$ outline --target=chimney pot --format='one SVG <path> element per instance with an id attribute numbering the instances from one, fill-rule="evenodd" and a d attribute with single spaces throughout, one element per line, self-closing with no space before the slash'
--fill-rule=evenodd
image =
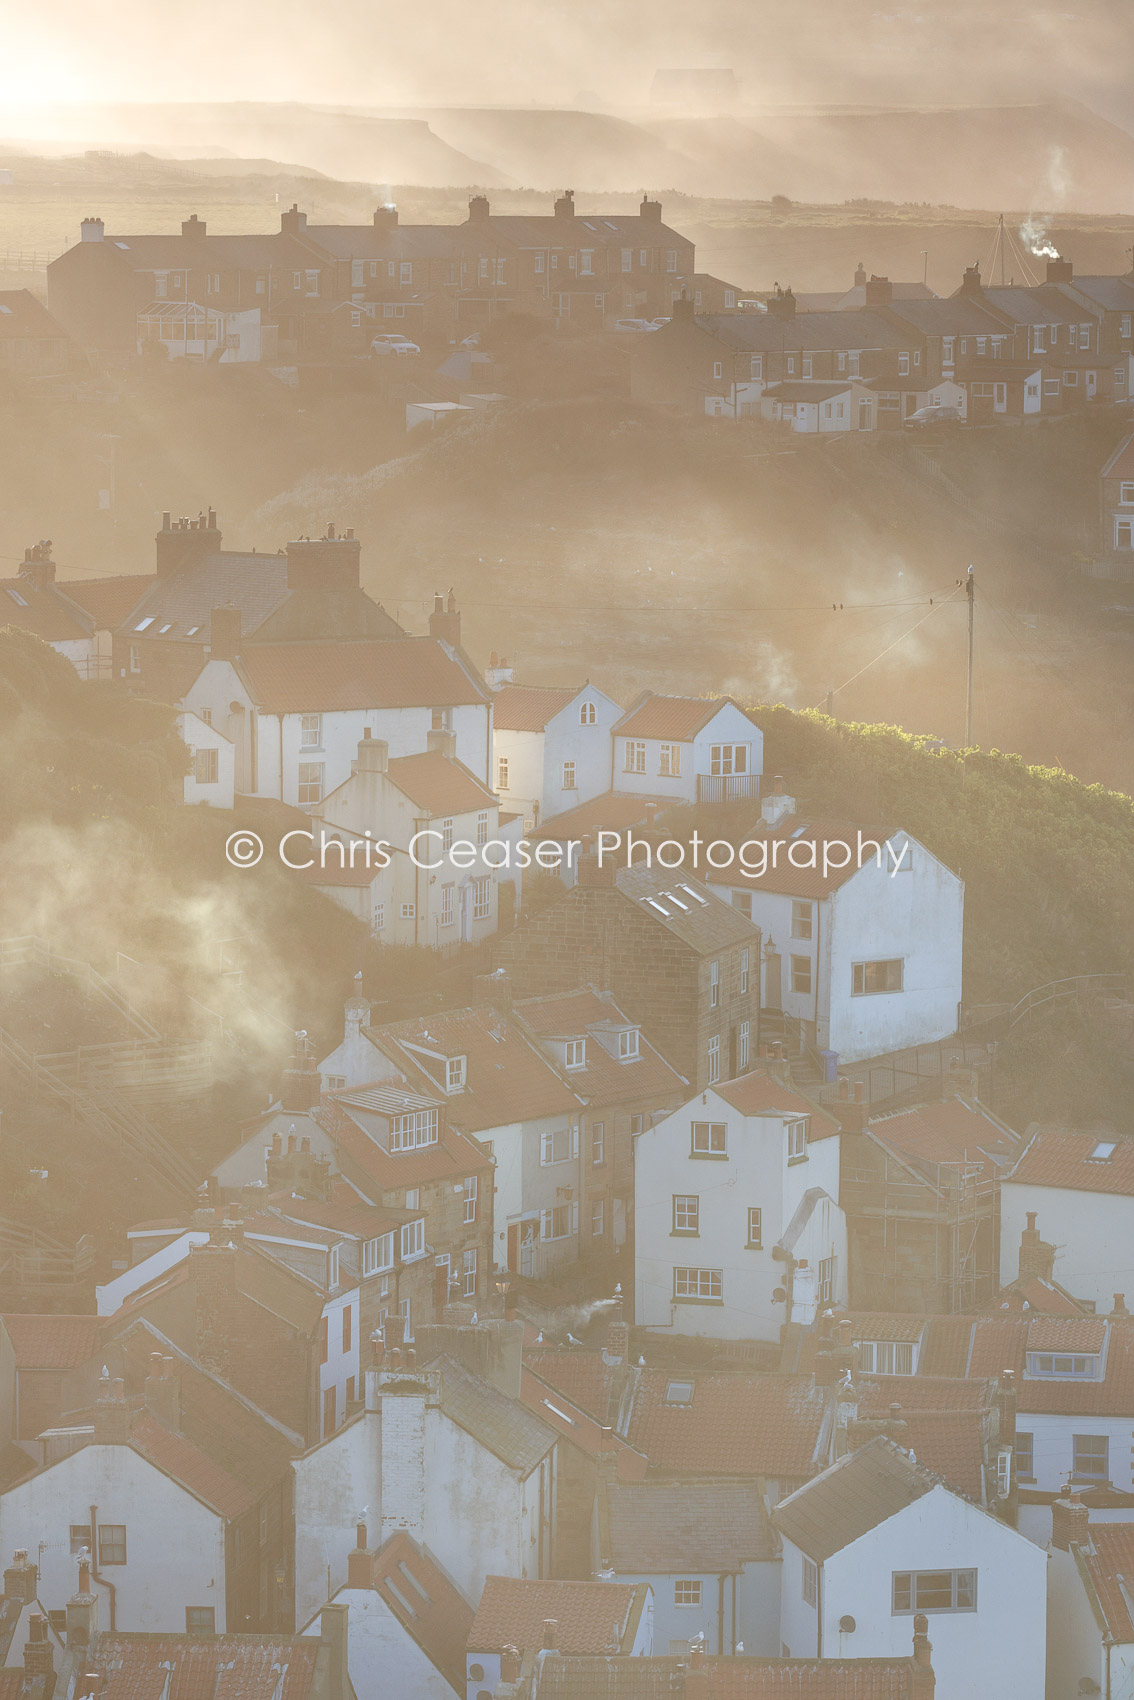
<path id="1" fill-rule="evenodd" d="M 543 1619 L 542 1632 L 542 1649 L 548 1651 L 556 1651 L 558 1647 L 558 1624 L 556 1619 Z"/>

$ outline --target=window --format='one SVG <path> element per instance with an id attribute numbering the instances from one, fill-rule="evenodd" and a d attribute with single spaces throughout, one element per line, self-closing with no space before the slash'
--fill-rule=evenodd
<path id="1" fill-rule="evenodd" d="M 438 1111 L 434 1108 L 400 1113 L 391 1119 L 390 1151 L 400 1151 L 436 1144 L 438 1136 Z"/>
<path id="2" fill-rule="evenodd" d="M 219 774 L 219 752 L 215 749 L 199 749 L 194 751 L 194 779 L 197 784 L 214 784 L 218 782 Z"/>
<path id="3" fill-rule="evenodd" d="M 415 1210 L 419 1207 L 420 1201 L 420 1188 L 406 1189 L 404 1201 L 404 1207 L 408 1210 Z"/>
<path id="4" fill-rule="evenodd" d="M 659 758 L 659 775 L 675 777 L 680 776 L 680 744 L 662 743 L 660 747 Z"/>
<path id="5" fill-rule="evenodd" d="M 1121 317 L 1120 326 L 1120 337 L 1124 339 L 1130 338 L 1131 334 L 1131 315 L 1125 315 Z"/>
<path id="6" fill-rule="evenodd" d="M 322 719 L 321 714 L 302 715 L 301 722 L 301 747 L 308 749 L 319 748 L 322 743 Z"/>
<path id="7" fill-rule="evenodd" d="M 720 1000 L 720 967 L 719 960 L 715 960 L 710 963 L 710 1008 L 718 1008 Z"/>
<path id="8" fill-rule="evenodd" d="M 819 1301 L 825 1303 L 832 1303 L 836 1284 L 836 1258 L 832 1256 L 819 1260 L 818 1269 Z"/>
<path id="9" fill-rule="evenodd" d="M 566 1041 L 565 1050 L 565 1066 L 569 1070 L 586 1068 L 586 1039 L 575 1039 Z"/>
<path id="10" fill-rule="evenodd" d="M 186 1633 L 190 1635 L 211 1635 L 215 1633 L 215 1608 L 209 1607 L 187 1607 L 185 1613 Z"/>
<path id="11" fill-rule="evenodd" d="M 627 273 L 632 270 L 633 256 L 633 251 L 629 249 L 623 249 L 621 252 L 621 268 L 622 272 Z"/>
<path id="12" fill-rule="evenodd" d="M 711 1085 L 719 1081 L 721 1072 L 721 1039 L 719 1034 L 711 1037 L 708 1042 L 707 1061 L 707 1083 Z"/>
<path id="13" fill-rule="evenodd" d="M 341 1315 L 342 1319 L 342 1352 L 345 1354 L 350 1352 L 352 1347 L 352 1323 L 353 1313 L 349 1304 L 343 1307 Z"/>
<path id="14" fill-rule="evenodd" d="M 1134 505 L 1134 481 L 1122 481 L 1120 485 L 1119 501 L 1121 505 Z"/>
<path id="15" fill-rule="evenodd" d="M 412 284 L 413 272 L 412 262 L 401 261 L 399 267 L 399 284 Z"/>
<path id="16" fill-rule="evenodd" d="M 580 253 L 579 267 L 580 275 L 593 275 L 593 251 L 583 250 Z"/>
<path id="17" fill-rule="evenodd" d="M 431 731 L 447 731 L 452 729 L 452 718 L 453 712 L 451 707 L 434 707 L 431 712 Z"/>
<path id="18" fill-rule="evenodd" d="M 806 901 L 793 901 L 792 908 L 792 937 L 800 939 L 811 939 L 813 935 L 813 904 Z"/>
<path id="19" fill-rule="evenodd" d="M 720 380 L 723 375 L 723 363 L 719 361 L 714 363 L 713 370 L 713 376 L 714 380 Z"/>
<path id="20" fill-rule="evenodd" d="M 674 1587 L 674 1601 L 675 1607 L 700 1607 L 702 1602 L 702 1584 L 700 1580 L 683 1580 L 675 1580 Z"/>
<path id="21" fill-rule="evenodd" d="M 813 1607 L 817 1606 L 818 1598 L 818 1568 L 815 1562 L 804 1555 L 802 1561 L 802 1596 L 805 1603 Z"/>
<path id="22" fill-rule="evenodd" d="M 413 1338 L 411 1310 L 411 1302 L 408 1297 L 399 1301 L 397 1310 L 404 1323 L 404 1338 L 411 1342 Z"/>
<path id="23" fill-rule="evenodd" d="M 952 364 L 954 359 L 954 342 L 955 340 L 953 336 L 944 336 L 942 340 L 942 359 L 944 364 Z"/>
<path id="24" fill-rule="evenodd" d="M 534 260 L 534 271 L 538 274 L 542 274 L 545 269 L 545 256 L 541 253 L 535 255 Z"/>
<path id="25" fill-rule="evenodd" d="M 451 926 L 455 920 L 455 884 L 447 883 L 442 886 L 442 898 L 440 924 L 444 926 Z"/>
<path id="26" fill-rule="evenodd" d="M 911 1342 L 883 1342 L 859 1341 L 860 1367 L 863 1372 L 884 1375 L 912 1375 L 914 1371 L 914 1348 Z"/>
<path id="27" fill-rule="evenodd" d="M 199 711 L 200 717 L 205 724 L 211 727 L 213 723 L 212 713 L 212 709 L 202 707 Z M 168 625 L 161 628 L 163 632 L 169 629 Z"/>
<path id="28" fill-rule="evenodd" d="M 688 1405 L 694 1401 L 695 1383 L 691 1380 L 675 1380 L 668 1381 L 664 1398 L 665 1404 Z"/>
<path id="29" fill-rule="evenodd" d="M 425 1252 L 425 1224 L 423 1218 L 404 1224 L 401 1228 L 401 1255 L 403 1262 L 419 1257 Z"/>
<path id="30" fill-rule="evenodd" d="M 571 1203 L 540 1211 L 540 1240 L 555 1240 L 569 1237 L 577 1232 L 578 1212 L 577 1204 Z"/>
<path id="31" fill-rule="evenodd" d="M 541 1136 L 541 1166 L 549 1166 L 569 1161 L 578 1156 L 578 1137 L 576 1129 L 569 1127 L 544 1132 Z"/>
<path id="32" fill-rule="evenodd" d="M 604 1200 L 600 1198 L 592 1202 L 591 1223 L 591 1229 L 592 1237 L 602 1237 L 604 1233 Z"/>
<path id="33" fill-rule="evenodd" d="M 1107 1435 L 1073 1435 L 1073 1477 L 1105 1480 L 1109 1478 L 1108 1439 Z"/>
<path id="34" fill-rule="evenodd" d="M 853 963 L 852 968 L 852 995 L 859 996 L 903 991 L 903 959 L 893 959 L 884 961 Z"/>
<path id="35" fill-rule="evenodd" d="M 811 379 L 813 371 L 813 361 L 811 356 L 806 355 L 802 357 L 802 377 Z"/>
<path id="36" fill-rule="evenodd" d="M 740 1023 L 737 1030 L 737 1043 L 736 1056 L 738 1073 L 743 1073 L 748 1069 L 750 1062 L 751 1040 L 750 1036 L 751 1032 L 750 1022 L 746 1020 Z"/>
<path id="37" fill-rule="evenodd" d="M 324 764 L 320 763 L 300 762 L 298 766 L 298 804 L 303 807 L 318 804 L 323 798 Z"/>
<path id="38" fill-rule="evenodd" d="M 393 1268 L 394 1262 L 394 1238 L 393 1231 L 363 1242 L 362 1251 L 362 1273 L 365 1278 Z"/>
<path id="39" fill-rule="evenodd" d="M 497 782 L 499 790 L 507 790 L 509 783 L 509 758 L 500 756 L 497 763 Z"/>
<path id="40" fill-rule="evenodd" d="M 1034 1443 L 1033 1434 L 1017 1430 L 1015 1438 L 1015 1451 L 1017 1475 L 1019 1481 L 1034 1481 Z"/>
<path id="41" fill-rule="evenodd" d="M 1096 1379 L 1098 1360 L 1096 1356 L 1046 1353 L 1028 1353 L 1028 1376 L 1036 1378 Z"/>
<path id="42" fill-rule="evenodd" d="M 975 1569 L 961 1570 L 894 1572 L 892 1580 L 892 1614 L 899 1615 L 955 1611 L 976 1611 L 977 1573 Z"/>
<path id="43" fill-rule="evenodd" d="M 677 251 L 667 251 L 666 258 L 666 269 L 670 272 L 677 272 Z"/>
<path id="44" fill-rule="evenodd" d="M 475 1223 L 477 1218 L 478 1179 L 476 1175 L 464 1177 L 463 1186 L 463 1222 L 467 1225 Z"/>
<path id="45" fill-rule="evenodd" d="M 333 1386 L 325 1389 L 323 1395 L 323 1408 L 322 1425 L 324 1437 L 332 1433 L 336 1427 L 337 1419 L 337 1401 L 336 1390 Z"/>
<path id="46" fill-rule="evenodd" d="M 685 1267 L 674 1267 L 674 1300 L 703 1300 L 713 1302 L 723 1302 L 723 1271 L 719 1269 L 705 1269 Z"/>
<path id="47" fill-rule="evenodd" d="M 576 789 L 576 763 L 572 761 L 563 762 L 562 775 L 562 789 Z"/>
<path id="48" fill-rule="evenodd" d="M 639 1055 L 639 1032 L 637 1028 L 622 1030 L 619 1034 L 619 1061 L 635 1060 Z"/>
<path id="49" fill-rule="evenodd" d="M 91 1528 L 89 1524 L 71 1524 L 69 1532 L 70 1536 L 70 1552 L 72 1556 L 84 1552 L 89 1552 L 91 1547 Z"/>
<path id="50" fill-rule="evenodd" d="M 440 827 L 441 843 L 441 850 L 443 855 L 448 855 L 452 848 L 454 835 L 454 819 L 446 818 L 441 821 Z"/>
<path id="51" fill-rule="evenodd" d="M 740 959 L 740 995 L 747 995 L 749 988 L 750 958 L 750 947 L 744 947 L 741 952 Z M 751 894 L 746 894 L 749 898 L 747 913 L 751 919 Z"/>
<path id="52" fill-rule="evenodd" d="M 372 931 L 377 934 L 385 929 L 385 901 L 375 900 L 373 905 L 372 920 Z"/>
<path id="53" fill-rule="evenodd" d="M 1114 548 L 1119 549 L 1129 549 L 1134 548 L 1134 520 L 1122 519 L 1116 519 L 1114 526 Z"/>
<path id="54" fill-rule="evenodd" d="M 477 1251 L 475 1247 L 466 1249 L 462 1255 L 462 1267 L 461 1271 L 462 1289 L 462 1296 L 466 1298 L 472 1298 L 476 1296 L 477 1290 Z"/>
<path id="55" fill-rule="evenodd" d="M 463 1089 L 466 1083 L 466 1068 L 467 1058 L 462 1055 L 446 1059 L 446 1091 L 450 1093 Z"/>
<path id="56" fill-rule="evenodd" d="M 586 701 L 580 705 L 579 718 L 581 725 L 594 725 L 596 722 L 596 705 L 591 701 Z"/>
<path id="57" fill-rule="evenodd" d="M 910 358 L 908 352 L 898 354 L 898 369 L 899 375 L 908 375 L 910 370 Z"/>
<path id="58" fill-rule="evenodd" d="M 793 993 L 810 996 L 812 989 L 812 962 L 810 957 L 792 954 L 790 958 L 790 988 Z"/>
<path id="59" fill-rule="evenodd" d="M 1069 370 L 1064 372 L 1063 377 L 1065 387 L 1076 387 L 1078 384 L 1078 377 L 1079 375 L 1077 370 Z"/>
<path id="60" fill-rule="evenodd" d="M 339 1284 L 339 1248 L 335 1246 L 328 1249 L 328 1285 L 331 1289 Z"/>
<path id="61" fill-rule="evenodd" d="M 605 1160 L 605 1125 L 601 1122 L 592 1124 L 591 1134 L 592 1138 L 592 1165 L 597 1166 L 603 1165 Z"/>
<path id="62" fill-rule="evenodd" d="M 131 644 L 128 651 L 128 665 L 130 674 L 139 674 L 141 671 L 141 651 L 140 646 Z"/>
<path id="63" fill-rule="evenodd" d="M 808 1118 L 804 1117 L 786 1124 L 787 1146 L 787 1152 L 789 1160 L 804 1157 L 806 1153 L 808 1126 Z"/>
<path id="64" fill-rule="evenodd" d="M 645 774 L 646 768 L 646 744 L 642 741 L 627 740 L 625 744 L 624 763 L 624 771 L 637 774 Z"/>
<path id="65" fill-rule="evenodd" d="M 694 1235 L 699 1233 L 699 1195 L 673 1195 L 672 1204 L 672 1233 L 677 1234 L 685 1234 Z"/>
<path id="66" fill-rule="evenodd" d="M 488 841 L 489 817 L 487 811 L 482 811 L 477 814 L 476 833 L 476 843 L 478 847 L 483 847 Z"/>
<path id="67" fill-rule="evenodd" d="M 694 1122 L 691 1125 L 691 1156 L 726 1156 L 726 1123 Z"/>
<path id="68" fill-rule="evenodd" d="M 748 1233 L 747 1246 L 751 1249 L 760 1249 L 762 1245 L 762 1207 L 748 1207 Z"/>
<path id="69" fill-rule="evenodd" d="M 753 381 L 760 381 L 763 375 L 762 370 L 762 355 L 751 356 L 750 363 L 750 379 Z"/>
<path id="70" fill-rule="evenodd" d="M 490 918 L 491 910 L 491 904 L 492 882 L 490 878 L 486 877 L 473 881 L 473 919 L 482 921 Z"/>
<path id="71" fill-rule="evenodd" d="M 743 744 L 734 745 L 726 744 L 719 744 L 710 746 L 711 770 L 712 775 L 738 775 L 748 773 L 747 763 L 748 746 Z"/>
<path id="72" fill-rule="evenodd" d="M 630 1129 L 632 1137 L 636 1137 L 641 1134 L 644 1130 L 646 1119 L 644 1115 L 639 1113 L 631 1115 L 630 1120 Z"/>
<path id="73" fill-rule="evenodd" d="M 115 1524 L 99 1524 L 98 1529 L 98 1560 L 100 1567 L 115 1565 L 125 1565 L 127 1561 L 127 1543 L 126 1526 Z"/>

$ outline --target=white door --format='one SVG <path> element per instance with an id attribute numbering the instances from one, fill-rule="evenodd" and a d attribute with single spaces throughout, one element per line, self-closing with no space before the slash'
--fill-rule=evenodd
<path id="1" fill-rule="evenodd" d="M 473 888 L 471 883 L 467 882 L 460 887 L 459 920 L 459 942 L 464 943 L 470 942 L 472 929 L 472 902 Z"/>
<path id="2" fill-rule="evenodd" d="M 538 1223 L 533 1220 L 522 1223 L 520 1253 L 520 1274 L 533 1279 L 537 1276 L 538 1245 L 537 1234 Z"/>
<path id="3" fill-rule="evenodd" d="M 994 411 L 998 413 L 1005 413 L 1007 409 L 1007 383 L 995 383 L 994 388 Z"/>
<path id="4" fill-rule="evenodd" d="M 1085 372 L 1086 390 L 1087 399 L 1089 400 L 1095 397 L 1097 389 L 1097 374 L 1094 370 Z"/>

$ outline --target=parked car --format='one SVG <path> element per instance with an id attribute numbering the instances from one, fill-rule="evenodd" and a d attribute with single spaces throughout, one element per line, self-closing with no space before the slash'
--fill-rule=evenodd
<path id="1" fill-rule="evenodd" d="M 620 318 L 614 321 L 612 329 L 617 332 L 642 333 L 651 332 L 659 328 L 658 324 L 651 320 L 640 318 Z"/>
<path id="2" fill-rule="evenodd" d="M 938 423 L 963 420 L 964 415 L 957 407 L 940 404 L 926 406 L 916 410 L 905 419 L 904 423 L 907 428 L 921 428 Z"/>
<path id="3" fill-rule="evenodd" d="M 370 345 L 370 353 L 376 355 L 413 356 L 419 355 L 421 351 L 418 345 L 400 333 L 381 333 L 372 338 Z"/>

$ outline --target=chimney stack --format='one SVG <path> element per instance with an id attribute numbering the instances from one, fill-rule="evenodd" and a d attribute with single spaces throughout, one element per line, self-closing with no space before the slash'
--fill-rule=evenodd
<path id="1" fill-rule="evenodd" d="M 76 1592 L 66 1603 L 66 1645 L 69 1650 L 79 1647 L 89 1647 L 98 1635 L 98 1596 L 91 1588 L 91 1570 L 90 1557 L 80 1559 L 78 1570 L 78 1584 Z"/>
<path id="2" fill-rule="evenodd" d="M 26 1683 L 41 1678 L 45 1680 L 45 1693 L 49 1693 L 53 1685 L 54 1670 L 53 1649 L 48 1633 L 48 1619 L 40 1613 L 32 1613 L 28 1621 L 28 1638 L 24 1647 L 23 1660 Z"/>
<path id="3" fill-rule="evenodd" d="M 1042 1240 L 1036 1226 L 1037 1212 L 1026 1212 L 1026 1228 L 1021 1233 L 1019 1256 L 1019 1277 L 1021 1281 L 1036 1277 L 1050 1283 L 1053 1279 L 1055 1247 Z"/>
<path id="4" fill-rule="evenodd" d="M 768 314 L 785 321 L 795 320 L 796 312 L 796 300 L 790 285 L 785 292 L 777 283 L 775 293 L 767 299 L 766 306 Z"/>
<path id="5" fill-rule="evenodd" d="M 1089 1539 L 1089 1509 L 1081 1504 L 1080 1491 L 1071 1489 L 1069 1483 L 1061 1496 L 1055 1499 L 1052 1505 L 1052 1527 L 1051 1544 L 1053 1548 L 1068 1552 L 1072 1545 L 1085 1546 Z"/>
<path id="6" fill-rule="evenodd" d="M 56 567 L 52 557 L 52 540 L 42 540 L 35 545 L 25 549 L 23 560 L 19 568 L 19 578 L 37 590 L 48 589 L 56 580 Z"/>
<path id="7" fill-rule="evenodd" d="M 193 1291 L 195 1356 L 201 1367 L 211 1373 L 226 1377 L 230 1358 L 241 1349 L 235 1323 L 236 1298 L 236 1250 L 230 1246 L 216 1244 L 211 1241 L 207 1245 L 190 1247 L 189 1270 Z"/>
<path id="8" fill-rule="evenodd" d="M 210 659 L 231 661 L 239 654 L 241 646 L 242 618 L 241 609 L 230 604 L 212 609 L 210 618 L 209 639 Z"/>
<path id="9" fill-rule="evenodd" d="M 282 1078 L 280 1103 L 283 1110 L 295 1113 L 301 1113 L 318 1106 L 321 1094 L 321 1079 L 305 1034 L 297 1034 L 292 1056 Z"/>
<path id="10" fill-rule="evenodd" d="M 124 1443 L 128 1439 L 132 1422 L 132 1411 L 126 1400 L 124 1384 L 122 1378 L 109 1378 L 102 1381 L 100 1395 L 95 1403 L 93 1445 L 111 1445 Z"/>
<path id="11" fill-rule="evenodd" d="M 469 207 L 468 221 L 480 223 L 488 221 L 490 216 L 490 203 L 488 198 L 481 193 L 470 198 Z"/>
<path id="12" fill-rule="evenodd" d="M 359 741 L 354 765 L 357 772 L 384 773 L 388 771 L 389 749 L 388 741 L 381 739 L 365 737 Z"/>
<path id="13" fill-rule="evenodd" d="M 293 203 L 290 209 L 286 210 L 281 216 L 281 234 L 299 238 L 306 232 L 307 220 L 307 214 L 299 210 L 297 203 Z"/>
<path id="14" fill-rule="evenodd" d="M 928 1634 L 928 1617 L 922 1613 L 916 1613 L 913 1620 L 913 1679 L 910 1685 L 910 1700 L 933 1700 L 935 1685 L 935 1675 L 931 1661 L 932 1647 Z"/>
<path id="15" fill-rule="evenodd" d="M 289 541 L 286 546 L 287 568 L 288 590 L 351 591 L 360 588 L 360 569 L 361 545 L 350 528 L 339 536 L 331 523 L 323 537 L 314 539 L 306 537 Z"/>
<path id="16" fill-rule="evenodd" d="M 612 1311 L 603 1355 L 606 1362 L 611 1365 L 625 1363 L 629 1360 L 630 1331 L 623 1315 L 622 1305 L 618 1302 Z"/>
<path id="17" fill-rule="evenodd" d="M 864 287 L 867 282 L 867 273 L 863 262 L 860 261 L 854 273 L 854 287 Z"/>
<path id="18" fill-rule="evenodd" d="M 893 286 L 888 277 L 872 275 L 865 285 L 865 305 L 869 307 L 888 306 L 892 304 L 893 296 Z"/>
<path id="19" fill-rule="evenodd" d="M 221 552 L 222 536 L 217 524 L 215 509 L 210 509 L 193 520 L 183 517 L 172 523 L 169 512 L 163 513 L 162 527 L 155 537 L 156 569 L 158 576 L 169 576 L 195 567 L 210 555 Z"/>
<path id="20" fill-rule="evenodd" d="M 8 1599 L 35 1600 L 38 1584 L 38 1569 L 35 1563 L 31 1562 L 26 1549 L 17 1549 L 14 1553 L 12 1564 L 3 1570 L 3 1592 Z"/>
<path id="21" fill-rule="evenodd" d="M 451 761 L 456 758 L 456 733 L 450 728 L 434 728 L 427 733 L 427 752 L 438 754 Z"/>
<path id="22" fill-rule="evenodd" d="M 639 217 L 645 222 L 660 224 L 662 220 L 662 203 L 657 200 L 651 200 L 644 192 L 639 209 Z"/>
<path id="23" fill-rule="evenodd" d="M 398 207 L 390 202 L 377 207 L 373 215 L 373 227 L 376 233 L 383 235 L 391 235 L 398 229 Z"/>
<path id="24" fill-rule="evenodd" d="M 183 238 L 193 238 L 204 239 L 206 235 L 206 223 L 195 214 L 182 222 L 181 229 Z"/>
<path id="25" fill-rule="evenodd" d="M 1113 1306 L 1110 1316 L 1112 1320 L 1122 1320 L 1129 1319 L 1130 1313 L 1126 1305 L 1124 1293 L 1114 1293 L 1113 1298 Z"/>
<path id="26" fill-rule="evenodd" d="M 573 189 L 566 189 L 563 194 L 554 201 L 554 215 L 557 220 L 564 220 L 573 219 L 575 214 L 574 199 L 574 193 Z"/>
<path id="27" fill-rule="evenodd" d="M 959 294 L 964 295 L 978 295 L 982 293 L 982 287 L 979 264 L 975 264 L 965 268 Z"/>
<path id="28" fill-rule="evenodd" d="M 558 1620 L 548 1618 L 543 1620 L 542 1629 L 541 1650 L 553 1652 L 558 1650 Z"/>
<path id="29" fill-rule="evenodd" d="M 461 640 L 461 618 L 453 591 L 451 588 L 446 597 L 436 593 L 434 600 L 434 606 L 429 618 L 429 636 L 442 640 L 454 648 L 459 648 Z"/>
<path id="30" fill-rule="evenodd" d="M 501 1650 L 500 1661 L 500 1674 L 502 1682 L 515 1682 L 520 1678 L 522 1670 L 522 1658 L 519 1649 L 509 1644 Z"/>
<path id="31" fill-rule="evenodd" d="M 174 1359 L 156 1351 L 150 1354 L 150 1368 L 144 1384 L 144 1393 L 146 1405 L 151 1414 L 167 1427 L 175 1432 L 179 1430 L 181 1417 L 179 1380 L 174 1374 Z"/>
<path id="32" fill-rule="evenodd" d="M 347 1700 L 352 1692 L 348 1675 L 348 1605 L 329 1603 L 322 1608 L 320 1615 L 320 1651 L 325 1652 L 327 1661 L 325 1700 Z"/>
<path id="33" fill-rule="evenodd" d="M 81 242 L 103 242 L 105 231 L 104 221 L 99 217 L 87 216 L 81 222 Z"/>
<path id="34" fill-rule="evenodd" d="M 1047 260 L 1046 271 L 1046 282 L 1050 284 L 1057 284 L 1072 283 L 1074 274 L 1073 265 L 1071 261 L 1062 256 Z"/>

